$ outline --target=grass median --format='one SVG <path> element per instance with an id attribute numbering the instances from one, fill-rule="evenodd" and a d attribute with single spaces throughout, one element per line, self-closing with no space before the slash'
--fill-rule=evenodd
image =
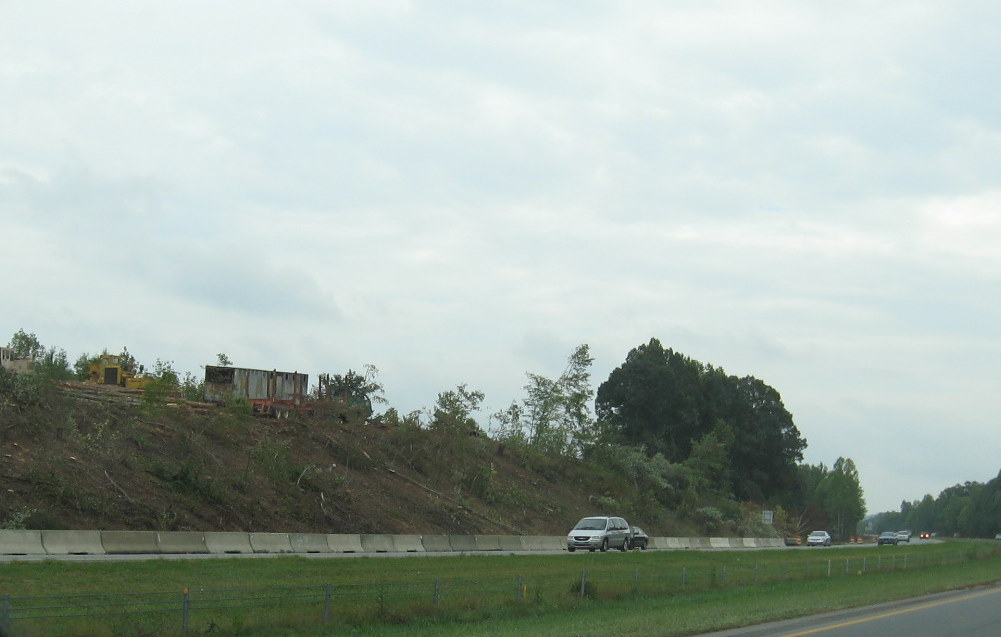
<path id="1" fill-rule="evenodd" d="M 702 552 L 684 551 L 544 555 L 509 555 L 385 558 L 326 558 L 278 557 L 245 559 L 154 560 L 130 562 L 16 562 L 3 565 L 2 593 L 10 609 L 11 627 L 32 634 L 71 635 L 169 635 L 187 631 L 229 635 L 287 635 L 304 637 L 347 634 L 401 636 L 436 635 L 685 635 L 993 582 L 1001 576 L 1001 547 L 988 541 L 905 547 L 857 547 L 815 550 Z M 69 609 L 71 616 L 59 616 L 55 610 L 31 611 L 32 607 Z"/>

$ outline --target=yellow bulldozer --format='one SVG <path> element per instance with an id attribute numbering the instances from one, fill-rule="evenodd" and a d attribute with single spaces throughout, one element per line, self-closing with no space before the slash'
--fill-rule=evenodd
<path id="1" fill-rule="evenodd" d="M 145 389 L 147 385 L 154 378 L 144 375 L 141 365 L 138 372 L 124 369 L 122 363 L 121 356 L 103 353 L 90 365 L 89 380 L 97 384 L 112 385 L 134 389 Z"/>

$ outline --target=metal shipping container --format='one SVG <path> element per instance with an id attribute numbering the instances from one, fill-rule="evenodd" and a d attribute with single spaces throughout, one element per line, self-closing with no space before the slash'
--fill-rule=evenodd
<path id="1" fill-rule="evenodd" d="M 298 406 L 305 404 L 308 388 L 308 374 L 231 367 L 211 366 L 206 365 L 205 370 L 205 397 L 208 402 L 225 403 L 233 396 L 240 396 L 252 401 L 273 401 Z"/>

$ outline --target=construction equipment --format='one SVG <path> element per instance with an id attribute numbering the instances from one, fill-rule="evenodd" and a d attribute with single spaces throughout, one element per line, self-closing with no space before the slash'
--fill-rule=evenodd
<path id="1" fill-rule="evenodd" d="M 144 389 L 154 378 L 144 375 L 142 365 L 137 372 L 126 368 L 123 364 L 121 356 L 103 353 L 90 365 L 89 380 L 97 384 L 112 385 L 134 389 Z"/>

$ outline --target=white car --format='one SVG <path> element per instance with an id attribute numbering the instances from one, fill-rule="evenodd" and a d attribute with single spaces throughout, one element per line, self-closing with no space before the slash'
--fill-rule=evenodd
<path id="1" fill-rule="evenodd" d="M 809 534 L 806 542 L 807 546 L 830 546 L 832 542 L 832 539 L 830 535 L 827 531 L 814 531 Z"/>
<path id="2" fill-rule="evenodd" d="M 568 552 L 573 552 L 577 549 L 587 550 L 591 552 L 598 550 L 604 552 L 611 548 L 617 548 L 622 551 L 628 551 L 631 547 L 631 529 L 626 520 L 620 517 L 598 516 L 582 518 L 568 534 L 566 539 Z"/>

